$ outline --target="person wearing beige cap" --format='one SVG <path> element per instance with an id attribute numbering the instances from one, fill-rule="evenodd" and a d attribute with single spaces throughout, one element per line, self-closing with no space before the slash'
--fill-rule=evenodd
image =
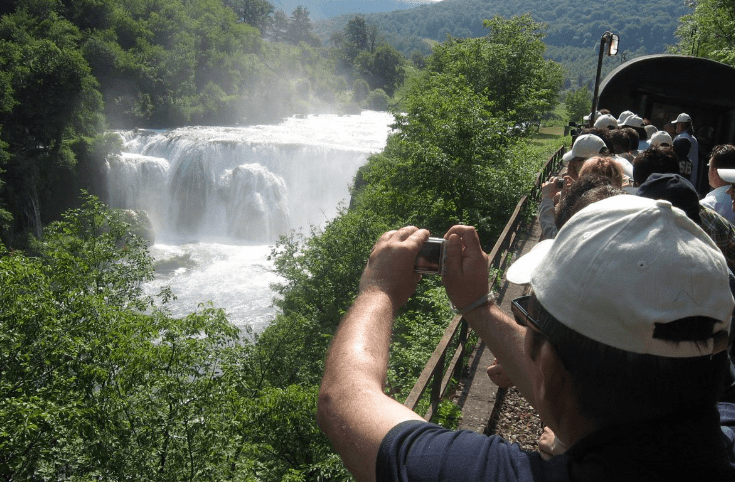
<path id="1" fill-rule="evenodd" d="M 607 146 L 602 138 L 593 134 L 584 134 L 577 137 L 570 151 L 564 154 L 563 160 L 567 168 L 563 181 L 565 187 L 578 178 L 580 169 L 587 159 L 601 155 L 606 155 L 608 151 Z M 564 187 L 557 183 L 558 179 L 555 178 L 542 184 L 542 198 L 539 208 L 539 221 L 542 231 L 542 236 L 547 239 L 554 237 L 557 231 L 555 223 L 555 206 Z"/>
<path id="2" fill-rule="evenodd" d="M 735 212 L 735 186 L 732 185 L 735 184 L 735 169 L 717 169 L 718 174 L 721 179 L 726 182 L 730 184 L 726 192 L 730 196 L 731 200 L 731 209 Z"/>
<path id="3" fill-rule="evenodd" d="M 530 284 L 531 294 L 511 301 L 512 317 L 497 305 L 489 281 L 488 255 L 482 250 L 478 234 L 471 226 L 455 226 L 446 233 L 446 259 L 442 283 L 453 306 L 503 364 L 509 376 L 551 430 L 558 455 L 545 460 L 538 451 L 525 451 L 499 436 L 446 428 L 430 423 L 385 392 L 394 317 L 413 294 L 422 276 L 413 271 L 416 257 L 430 233 L 412 226 L 382 234 L 371 253 L 360 281 L 358 296 L 338 327 L 327 356 L 318 401 L 317 422 L 357 481 L 450 482 L 573 481 L 735 481 L 735 404 L 717 401 L 728 368 L 728 335 L 735 302 L 728 286 L 728 270 L 724 257 L 706 233 L 669 202 L 621 194 L 592 204 L 573 215 L 554 239 L 531 251 L 533 261 L 516 261 L 507 275 L 509 281 Z"/>
<path id="4" fill-rule="evenodd" d="M 665 131 L 657 131 L 651 136 L 650 141 L 650 146 L 655 146 L 672 147 L 673 143 L 672 137 Z"/>
<path id="5" fill-rule="evenodd" d="M 691 143 L 690 151 L 688 156 L 692 163 L 692 173 L 690 180 L 695 187 L 698 187 L 699 177 L 699 170 L 698 153 L 699 149 L 698 142 L 694 134 L 693 124 L 691 116 L 685 113 L 681 113 L 670 123 L 675 124 L 677 136 L 674 139 L 678 137 L 686 137 Z"/>
<path id="6" fill-rule="evenodd" d="M 712 190 L 699 202 L 704 206 L 709 208 L 715 211 L 735 225 L 735 213 L 732 209 L 732 202 L 727 192 L 731 188 L 731 183 L 722 178 L 719 173 L 720 170 L 724 170 L 735 169 L 735 145 L 726 144 L 716 146 L 713 148 L 708 165 L 708 176 L 709 184 Z"/>
<path id="7" fill-rule="evenodd" d="M 618 123 L 617 124 L 617 119 L 613 116 L 609 114 L 603 114 L 597 118 L 594 124 L 594 127 L 599 129 L 604 128 L 609 128 L 609 129 L 617 127 Z"/>

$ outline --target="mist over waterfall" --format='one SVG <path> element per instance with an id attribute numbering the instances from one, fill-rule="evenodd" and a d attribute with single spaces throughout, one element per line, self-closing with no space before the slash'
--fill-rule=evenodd
<path id="1" fill-rule="evenodd" d="M 123 140 L 123 156 L 108 162 L 109 201 L 112 207 L 146 211 L 156 234 L 156 244 L 150 249 L 156 259 L 170 268 L 158 271 L 156 281 L 148 288 L 153 291 L 169 284 L 178 298 L 173 307 L 174 315 L 182 315 L 195 310 L 199 303 L 211 300 L 215 306 L 224 308 L 235 325 L 249 324 L 259 332 L 272 316 L 270 283 L 278 281 L 267 260 L 273 242 L 294 228 L 308 234 L 310 225 L 322 225 L 336 215 L 339 204 L 348 200 L 350 184 L 358 168 L 366 162 L 368 155 L 383 150 L 393 117 L 386 113 L 367 111 L 360 115 L 346 116 L 326 115 L 287 119 L 277 125 L 233 127 L 190 127 L 168 130 L 139 130 L 118 132 Z"/>

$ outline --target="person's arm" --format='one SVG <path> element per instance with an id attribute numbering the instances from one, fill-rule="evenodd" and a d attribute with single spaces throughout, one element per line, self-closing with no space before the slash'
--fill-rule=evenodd
<path id="1" fill-rule="evenodd" d="M 555 222 L 555 205 L 554 200 L 560 191 L 557 188 L 554 180 L 543 183 L 542 188 L 542 199 L 539 208 L 539 220 L 542 230 L 542 235 L 544 239 L 553 239 L 556 235 L 558 231 Z"/>
<path id="2" fill-rule="evenodd" d="M 421 416 L 384 394 L 392 323 L 396 312 L 412 295 L 421 276 L 413 272 L 414 262 L 419 249 L 429 236 L 428 231 L 410 227 L 384 234 L 375 246 L 361 278 L 359 294 L 352 307 L 342 320 L 329 350 L 318 400 L 317 421 L 350 471 L 358 481 L 374 481 L 376 459 L 379 447 L 386 434 L 398 423 L 408 420 L 423 420 Z"/>
<path id="3" fill-rule="evenodd" d="M 525 339 L 526 329 L 518 324 L 492 302 L 466 313 L 464 317 L 497 358 L 502 361 L 504 370 L 520 392 L 532 405 L 536 406 L 526 367 Z M 455 226 L 449 230 L 445 237 L 448 241 L 446 252 L 445 273 L 443 280 L 448 295 L 453 304 L 461 309 L 468 306 L 488 292 L 488 257 L 482 250 L 478 236 L 474 228 L 466 226 Z"/>

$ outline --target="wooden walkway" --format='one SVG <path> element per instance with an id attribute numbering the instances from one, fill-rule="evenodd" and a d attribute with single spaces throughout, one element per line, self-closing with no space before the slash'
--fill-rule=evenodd
<path id="1" fill-rule="evenodd" d="M 495 357 L 481 341 L 469 358 L 469 375 L 461 381 L 461 390 L 455 398 L 455 402 L 462 410 L 462 419 L 459 425 L 459 429 L 465 429 L 481 433 L 486 433 L 488 425 L 494 414 L 496 403 L 502 401 L 498 394 L 498 388 L 487 376 L 486 370 L 493 362 Z M 530 250 L 540 241 L 541 231 L 537 219 L 531 224 L 524 227 L 511 249 L 513 261 Z M 525 286 L 514 285 L 504 280 L 498 293 L 499 297 L 496 302 L 507 314 L 511 315 L 510 302 L 517 297 L 522 296 Z"/>

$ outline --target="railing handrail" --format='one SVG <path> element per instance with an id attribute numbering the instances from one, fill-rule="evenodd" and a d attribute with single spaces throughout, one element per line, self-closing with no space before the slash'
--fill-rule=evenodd
<path id="1" fill-rule="evenodd" d="M 448 325 L 442 338 L 438 344 L 404 403 L 409 408 L 415 411 L 420 401 L 433 379 L 430 406 L 424 417 L 428 422 L 436 410 L 439 402 L 444 395 L 453 375 L 458 375 L 463 366 L 463 359 L 467 351 L 466 345 L 471 330 L 466 320 L 460 315 L 456 315 Z M 547 161 L 537 175 L 533 186 L 529 194 L 522 197 L 517 204 L 513 213 L 489 254 L 489 267 L 497 270 L 491 280 L 490 286 L 494 286 L 498 276 L 502 276 L 508 259 L 507 253 L 514 243 L 518 230 L 523 219 L 522 213 L 526 204 L 529 200 L 538 201 L 540 197 L 542 184 L 551 174 L 559 171 L 566 146 L 561 146 Z M 458 343 L 448 367 L 444 367 L 451 342 L 460 331 Z"/>

